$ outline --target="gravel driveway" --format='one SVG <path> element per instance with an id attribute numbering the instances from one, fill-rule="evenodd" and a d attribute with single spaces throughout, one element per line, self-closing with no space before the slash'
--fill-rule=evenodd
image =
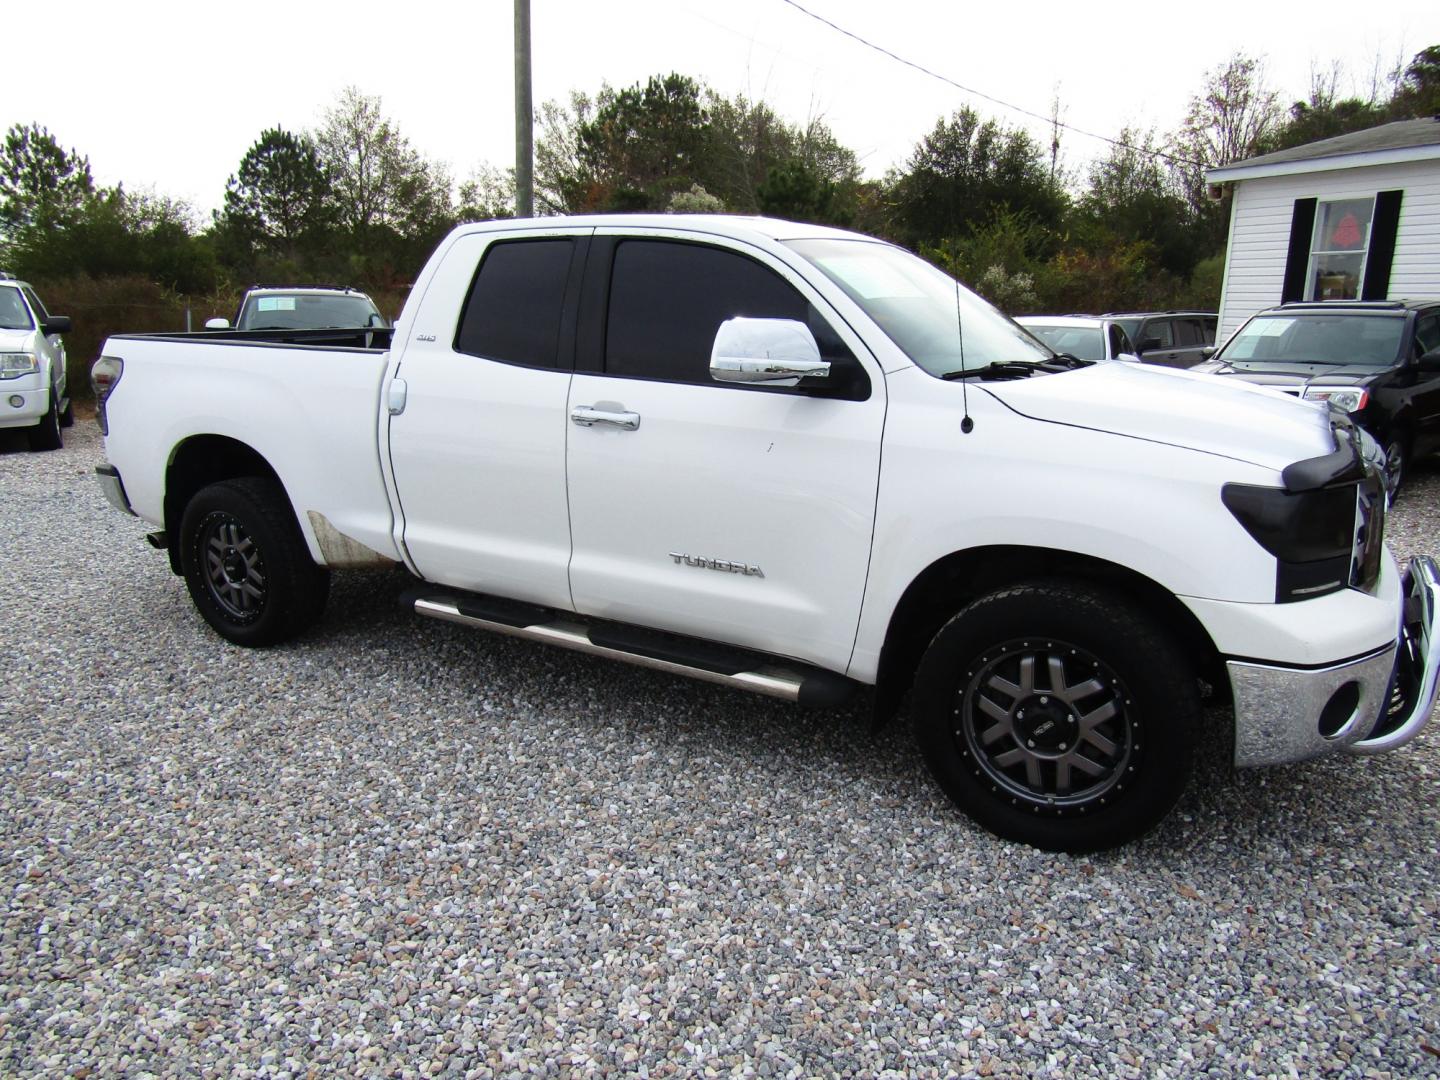
<path id="1" fill-rule="evenodd" d="M 81 421 L 58 454 L 28 454 L 14 434 L 0 434 L 0 639 L 6 645 L 0 699 L 0 1074 L 65 1076 L 550 1075 L 663 1075 L 1440 1076 L 1440 958 L 1436 800 L 1440 727 L 1397 754 L 1235 774 L 1215 738 L 1179 811 L 1146 840 L 1107 857 L 1060 857 L 1006 844 L 968 824 L 931 784 L 902 724 L 872 737 L 864 709 L 824 713 L 403 615 L 393 602 L 405 580 L 393 574 L 339 575 L 327 618 L 301 643 L 258 653 L 227 646 L 204 626 L 140 523 L 108 508 L 91 475 L 103 452 L 93 422 Z M 1401 555 L 1440 547 L 1440 465 L 1419 466 L 1392 519 L 1391 542 Z"/>

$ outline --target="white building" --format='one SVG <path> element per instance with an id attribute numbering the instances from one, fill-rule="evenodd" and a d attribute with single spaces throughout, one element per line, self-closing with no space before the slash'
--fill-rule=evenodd
<path id="1" fill-rule="evenodd" d="M 1440 117 L 1397 122 L 1244 160 L 1208 172 L 1210 185 L 1233 185 L 1234 190 L 1217 341 L 1223 341 L 1256 311 L 1287 301 L 1340 299 L 1381 300 L 1440 296 Z"/>

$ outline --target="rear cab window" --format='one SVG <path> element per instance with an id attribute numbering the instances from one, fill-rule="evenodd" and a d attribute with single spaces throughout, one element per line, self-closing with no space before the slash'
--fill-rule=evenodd
<path id="1" fill-rule="evenodd" d="M 566 296 L 576 255 L 576 239 L 567 237 L 495 242 L 486 250 L 466 298 L 454 342 L 454 351 L 509 364 L 539 368 L 570 369 L 573 358 L 561 355 L 562 329 Z"/>

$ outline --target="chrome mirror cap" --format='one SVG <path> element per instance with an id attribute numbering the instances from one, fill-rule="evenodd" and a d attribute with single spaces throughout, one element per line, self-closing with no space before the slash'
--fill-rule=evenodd
<path id="1" fill-rule="evenodd" d="M 717 331 L 712 350 L 710 368 L 712 379 L 719 382 L 795 387 L 802 378 L 828 378 L 831 364 L 822 359 L 815 339 L 808 326 L 797 320 L 766 318 L 734 317 L 723 322 Z"/>
<path id="2" fill-rule="evenodd" d="M 230 326 L 228 319 L 221 317 L 217 317 L 206 320 L 205 329 L 228 329 Z"/>

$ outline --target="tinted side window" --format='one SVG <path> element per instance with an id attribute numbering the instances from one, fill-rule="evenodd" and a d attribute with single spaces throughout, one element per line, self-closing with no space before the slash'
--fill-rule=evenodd
<path id="1" fill-rule="evenodd" d="M 32 308 L 37 318 L 43 321 L 49 319 L 49 313 L 31 288 L 26 287 L 22 290 L 30 302 Z"/>
<path id="2" fill-rule="evenodd" d="M 1422 355 L 1427 352 L 1440 348 L 1440 312 L 1420 316 L 1417 320 L 1415 332 L 1417 355 Z"/>
<path id="3" fill-rule="evenodd" d="M 1203 322 L 1205 337 L 1205 344 L 1214 344 L 1216 337 L 1218 325 L 1218 317 L 1205 317 Z"/>
<path id="4" fill-rule="evenodd" d="M 1158 345 L 1152 345 L 1151 348 L 1173 348 L 1173 341 L 1170 320 L 1166 319 L 1156 319 L 1146 322 L 1141 332 L 1141 340 L 1158 339 Z"/>
<path id="5" fill-rule="evenodd" d="M 558 358 L 562 312 L 575 242 L 570 238 L 500 242 L 488 248 L 466 300 L 454 346 L 457 351 L 494 360 L 535 367 L 553 368 L 563 366 Z"/>
<path id="6" fill-rule="evenodd" d="M 1185 318 L 1174 320 L 1177 329 L 1178 343 L 1183 346 L 1199 346 L 1206 343 L 1200 319 Z"/>
<path id="7" fill-rule="evenodd" d="M 605 368 L 606 374 L 710 385 L 709 361 L 715 334 L 723 320 L 736 316 L 794 319 L 807 323 L 814 334 L 823 357 L 863 377 L 863 371 L 838 336 L 799 292 L 772 271 L 745 256 L 716 248 L 666 241 L 629 240 L 619 243 L 614 257 L 606 331 Z"/>
<path id="8" fill-rule="evenodd" d="M 1124 353 L 1133 352 L 1122 328 L 1116 324 L 1110 325 L 1111 353 L 1112 358 Z"/>

